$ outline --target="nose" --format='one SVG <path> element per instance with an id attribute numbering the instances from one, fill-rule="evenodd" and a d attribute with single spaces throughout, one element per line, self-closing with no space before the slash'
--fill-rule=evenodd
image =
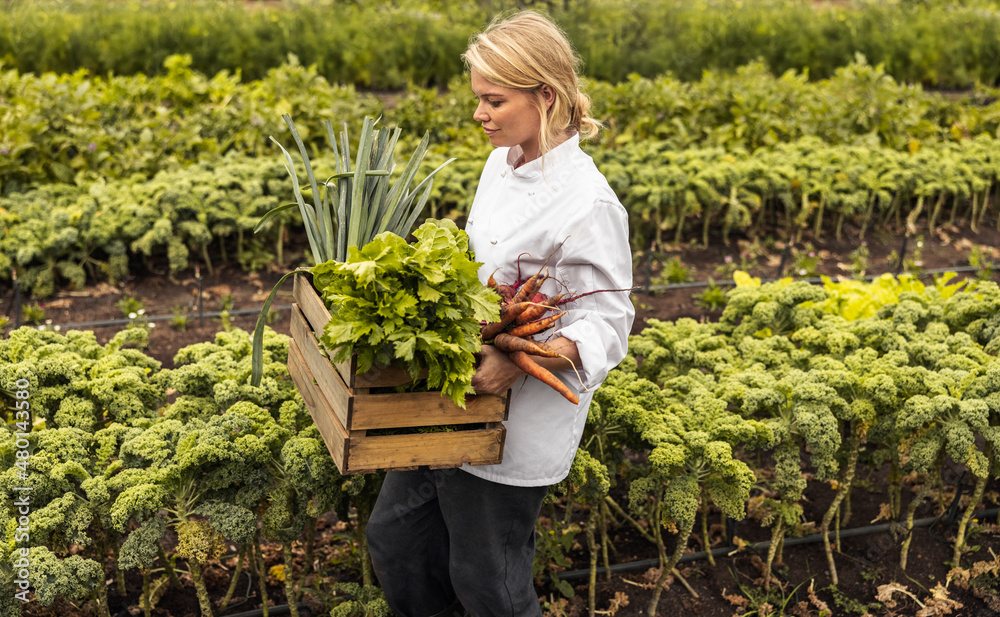
<path id="1" fill-rule="evenodd" d="M 473 115 L 473 119 L 479 122 L 485 122 L 489 120 L 489 115 L 486 111 L 485 103 L 483 101 L 479 101 L 477 105 L 476 109 Z"/>

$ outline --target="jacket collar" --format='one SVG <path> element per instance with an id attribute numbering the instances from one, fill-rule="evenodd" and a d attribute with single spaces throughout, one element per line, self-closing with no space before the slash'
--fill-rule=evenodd
<path id="1" fill-rule="evenodd" d="M 517 177 L 527 179 L 542 176 L 546 167 L 554 168 L 572 157 L 575 151 L 579 149 L 579 133 L 575 132 L 563 142 L 540 157 L 515 169 L 514 165 L 523 153 L 519 145 L 509 148 L 506 157 L 507 171 Z"/>

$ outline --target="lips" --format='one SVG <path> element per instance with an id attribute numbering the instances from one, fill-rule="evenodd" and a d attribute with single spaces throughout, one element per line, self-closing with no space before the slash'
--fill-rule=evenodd
<path id="1" fill-rule="evenodd" d="M 499 129 L 489 129 L 484 127 L 483 129 L 485 133 L 487 136 L 491 136 L 499 131 Z"/>

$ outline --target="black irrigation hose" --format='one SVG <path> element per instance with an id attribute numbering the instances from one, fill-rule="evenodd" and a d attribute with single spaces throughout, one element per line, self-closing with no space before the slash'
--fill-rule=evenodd
<path id="1" fill-rule="evenodd" d="M 225 612 L 249 602 L 253 583 L 253 579 L 251 573 L 247 570 L 243 570 L 242 573 L 247 575 L 247 589 L 243 599 L 236 603 L 231 602 L 225 607 L 220 610 L 220 613 Z"/>
<path id="2" fill-rule="evenodd" d="M 720 281 L 704 281 L 680 283 L 674 283 L 662 285 L 651 285 L 642 290 L 646 292 L 654 292 L 678 289 L 707 287 L 713 284 L 720 287 L 736 285 L 735 281 L 727 280 Z M 976 266 L 964 266 L 948 268 L 922 270 L 916 277 L 953 272 L 957 273 L 964 272 L 976 272 L 986 269 L 993 268 L 1000 264 L 988 264 L 982 267 Z M 825 281 L 820 277 L 811 277 L 798 280 L 820 285 Z M 872 274 L 860 278 L 871 281 L 879 278 L 883 274 Z M 782 278 L 762 279 L 762 283 L 778 282 Z"/>
<path id="3" fill-rule="evenodd" d="M 883 524 L 840 530 L 838 535 L 842 538 L 847 538 L 885 532 L 901 525 L 900 521 Z M 657 558 L 612 565 L 609 569 L 613 573 L 629 571 L 659 566 L 660 560 Z M 823 542 L 823 534 L 819 533 L 795 538 L 787 538 L 783 541 L 785 546 L 791 546 Z M 590 569 L 560 573 L 557 577 L 561 580 L 571 580 L 585 578 L 590 576 Z M 708 554 L 705 550 L 686 554 L 680 559 L 679 563 L 706 559 Z M 913 528 L 931 525 L 941 521 L 944 515 L 914 520 Z M 975 512 L 973 518 L 985 518 L 997 516 L 1000 512 L 1000 508 L 995 508 Z M 718 557 L 727 555 L 738 549 L 730 546 L 711 550 L 713 557 Z M 755 551 L 763 551 L 770 547 L 771 542 L 768 540 L 755 543 L 746 547 Z M 608 570 L 602 566 L 597 568 L 598 575 L 604 573 Z"/>
<path id="4" fill-rule="evenodd" d="M 945 524 L 951 524 L 958 516 L 959 502 L 964 492 L 964 488 L 962 484 L 962 479 L 964 479 L 965 471 L 963 471 L 956 484 L 956 491 L 954 497 L 947 510 L 943 512 L 939 516 Z M 933 539 L 939 542 L 948 543 L 947 539 L 942 536 L 940 537 L 935 534 L 932 529 L 928 529 L 928 535 Z"/>

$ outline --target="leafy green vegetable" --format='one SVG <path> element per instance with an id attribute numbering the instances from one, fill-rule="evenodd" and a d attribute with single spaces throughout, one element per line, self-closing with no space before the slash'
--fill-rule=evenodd
<path id="1" fill-rule="evenodd" d="M 425 368 L 428 372 L 428 387 L 440 389 L 457 404 L 464 407 L 464 395 L 472 393 L 471 378 L 475 371 L 473 354 L 480 349 L 479 326 L 481 321 L 496 321 L 499 317 L 499 298 L 495 292 L 481 283 L 476 275 L 480 264 L 474 261 L 468 245 L 468 236 L 450 220 L 428 220 L 413 232 L 416 240 L 412 245 L 393 233 L 382 233 L 361 249 L 351 248 L 345 262 L 328 261 L 312 268 L 313 283 L 333 315 L 322 336 L 323 343 L 335 353 L 334 361 L 344 361 L 357 352 L 359 373 L 366 371 L 374 365 L 386 366 L 399 360 L 415 380 Z"/>
<path id="2" fill-rule="evenodd" d="M 313 199 L 312 205 L 305 202 L 290 154 L 278 144 L 284 156 L 315 263 L 331 260 L 343 261 L 349 248 L 367 244 L 378 232 L 391 231 L 402 236 L 408 232 L 423 209 L 429 197 L 434 175 L 452 160 L 447 161 L 429 174 L 411 190 L 411 185 L 429 144 L 429 136 L 425 135 L 408 161 L 400 176 L 392 184 L 389 177 L 394 168 L 393 154 L 402 129 L 375 131 L 376 120 L 367 116 L 363 124 L 356 159 L 352 167 L 346 126 L 339 136 L 340 148 L 329 120 L 324 124 L 334 155 L 336 172 L 323 186 L 322 196 L 303 140 L 288 113 L 283 118 L 288 126 L 301 154 Z M 262 217 L 258 227 L 274 216 L 275 210 Z"/>
<path id="3" fill-rule="evenodd" d="M 339 137 L 340 147 L 329 120 L 324 125 L 333 152 L 335 173 L 324 183 L 318 182 L 302 137 L 287 113 L 283 117 L 291 132 L 302 158 L 312 197 L 312 204 L 306 202 L 290 154 L 278 144 L 284 156 L 287 171 L 291 177 L 294 196 L 306 231 L 314 262 L 318 264 L 332 260 L 343 262 L 349 251 L 369 242 L 378 234 L 389 232 L 401 237 L 406 236 L 422 212 L 432 190 L 434 175 L 454 159 L 449 159 L 432 171 L 411 190 L 411 186 L 428 147 L 430 134 L 425 134 L 399 176 L 393 181 L 389 181 L 394 169 L 394 152 L 402 130 L 375 130 L 376 119 L 365 117 L 356 156 L 352 167 L 346 124 Z M 260 356 L 266 316 L 278 289 L 293 272 L 288 273 L 277 282 L 263 306 L 254 332 L 252 372 L 252 386 L 259 386 L 262 368 Z M 267 222 L 290 208 L 286 205 L 274 209 L 263 216 L 255 228 L 255 232 L 265 226 Z"/>

